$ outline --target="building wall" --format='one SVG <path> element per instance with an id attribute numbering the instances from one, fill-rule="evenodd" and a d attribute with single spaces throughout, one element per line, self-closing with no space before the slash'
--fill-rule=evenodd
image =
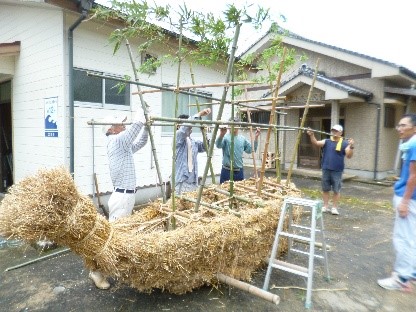
<path id="1" fill-rule="evenodd" d="M 75 162 L 76 182 L 85 193 L 91 193 L 95 187 L 92 183 L 93 172 L 97 174 L 101 193 L 111 191 L 112 187 L 108 169 L 108 161 L 106 153 L 106 145 L 107 139 L 103 134 L 100 126 L 91 126 L 86 124 L 93 119 L 97 121 L 110 114 L 127 114 L 129 121 L 133 118 L 138 110 L 142 111 L 139 95 L 131 95 L 131 108 L 111 106 L 97 107 L 89 107 L 83 103 L 75 103 Z M 75 31 L 74 40 L 74 66 L 90 70 L 94 70 L 123 76 L 128 74 L 134 81 L 134 74 L 126 46 L 122 45 L 119 51 L 113 55 L 113 47 L 108 41 L 111 28 L 89 21 L 80 25 Z M 151 126 L 161 175 L 163 182 L 170 182 L 172 166 L 172 145 L 173 135 L 162 133 L 161 126 Z M 147 145 L 135 154 L 137 186 L 144 187 L 158 183 L 158 177 L 152 153 L 150 138 Z M 160 85 L 165 84 L 176 85 L 177 75 L 177 64 L 168 63 L 163 65 L 153 75 L 139 74 L 139 81 L 154 85 Z M 206 67 L 193 64 L 196 83 L 200 84 L 224 82 L 225 78 L 224 73 L 214 67 Z M 162 92 L 143 94 L 144 99 L 151 108 L 151 116 L 162 116 Z M 191 85 L 192 81 L 188 62 L 182 63 L 180 85 Z M 220 174 L 222 154 L 220 150 L 214 148 L 213 165 L 215 174 Z M 199 176 L 203 174 L 207 158 L 206 153 L 201 153 L 198 157 Z M 214 97 L 221 98 L 223 88 L 211 87 L 200 90 L 212 93 Z M 137 45 L 143 41 L 132 41 L 130 43 L 137 67 L 140 65 L 140 56 L 135 53 Z M 160 57 L 165 54 L 173 52 L 160 47 L 149 52 Z M 66 29 L 73 23 L 75 16 L 66 16 Z M 229 110 L 226 106 L 222 119 L 227 120 L 229 116 Z M 217 118 L 218 106 L 213 106 L 213 119 Z M 193 138 L 202 140 L 201 134 L 194 133 Z M 138 91 L 133 85 L 131 91 Z M 139 87 L 143 90 L 150 89 L 146 87 Z"/>
<path id="2" fill-rule="evenodd" d="M 68 28 L 78 19 L 79 15 L 41 4 L 30 6 L 20 5 L 16 6 L 0 5 L 0 42 L 8 42 L 21 41 L 21 51 L 15 60 L 12 101 L 14 164 L 14 183 L 31 174 L 42 168 L 63 165 L 69 167 L 69 140 L 68 59 L 68 47 L 67 36 Z M 94 193 L 93 173 L 97 174 L 100 192 L 108 192 L 112 190 L 106 152 L 106 139 L 101 130 L 101 126 L 90 126 L 87 121 L 97 121 L 112 113 L 127 114 L 130 120 L 141 107 L 139 97 L 131 95 L 131 107 L 106 106 L 102 108 L 75 102 L 74 138 L 75 168 L 74 180 L 82 193 L 89 194 Z M 74 67 L 81 68 L 119 75 L 129 75 L 134 81 L 134 75 L 126 47 L 122 46 L 119 52 L 113 55 L 113 47 L 108 40 L 111 28 L 89 20 L 81 23 L 74 31 Z M 172 163 L 172 135 L 162 133 L 160 127 L 152 127 L 156 151 L 163 182 L 170 181 Z M 143 187 L 159 182 L 149 140 L 148 144 L 135 155 L 137 185 Z M 44 100 L 51 97 L 58 97 L 58 138 L 46 138 L 44 132 Z M 192 65 L 197 84 L 225 82 L 225 67 Z M 175 85 L 177 76 L 177 64 L 168 63 L 163 65 L 154 75 L 140 75 L 140 81 L 157 85 L 165 83 Z M 151 115 L 161 116 L 162 93 L 144 94 L 144 99 L 151 107 Z M 192 85 L 189 64 L 185 62 L 182 66 L 180 84 Z M 221 167 L 222 150 L 214 149 L 213 164 L 215 173 L 219 174 Z M 203 91 L 212 92 L 214 97 L 221 98 L 224 88 L 203 88 Z M 199 175 L 203 174 L 207 158 L 205 154 L 199 154 Z M 229 107 L 225 106 L 222 119 L 227 121 L 230 115 Z M 218 106 L 213 106 L 213 119 L 217 118 Z M 163 55 L 168 51 L 159 50 L 151 51 L 157 55 Z M 201 135 L 193 134 L 194 139 L 202 139 Z M 138 42 L 131 42 L 133 52 Z M 140 65 L 140 57 L 136 56 L 137 65 Z"/>
<path id="3" fill-rule="evenodd" d="M 15 59 L 14 75 L 12 83 L 12 111 L 13 133 L 14 181 L 16 182 L 40 168 L 56 166 L 63 163 L 64 155 L 64 143 L 65 129 L 63 123 L 64 112 L 62 108 L 64 100 L 63 44 L 64 40 L 63 33 L 62 12 L 58 10 L 35 5 L 31 7 L 8 5 L 0 5 L 0 42 L 8 42 L 21 41 L 21 52 Z M 58 102 L 58 123 L 59 138 L 44 137 L 44 99 L 57 96 Z"/>

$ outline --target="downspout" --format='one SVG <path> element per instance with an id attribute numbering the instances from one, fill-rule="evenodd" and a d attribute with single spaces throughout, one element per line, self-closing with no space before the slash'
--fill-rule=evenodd
<path id="1" fill-rule="evenodd" d="M 374 167 L 373 180 L 377 180 L 378 161 L 379 155 L 379 146 L 380 130 L 381 110 L 381 104 L 373 103 L 371 104 L 375 104 L 377 109 L 377 117 L 376 136 L 375 156 L 374 162 L 375 161 Z"/>
<path id="2" fill-rule="evenodd" d="M 368 104 L 375 105 L 377 110 L 377 117 L 376 132 L 376 136 L 375 141 L 376 139 L 374 164 L 373 175 L 373 180 L 377 180 L 378 161 L 379 155 L 379 150 L 380 130 L 381 110 L 381 104 L 377 103 L 369 102 L 367 102 Z"/>
<path id="3" fill-rule="evenodd" d="M 74 24 L 69 27 L 68 32 L 68 67 L 69 71 L 68 78 L 69 103 L 69 120 L 70 142 L 70 173 L 74 178 L 74 98 L 73 75 L 73 32 L 88 15 L 88 10 L 82 10 L 81 16 L 76 20 Z"/>

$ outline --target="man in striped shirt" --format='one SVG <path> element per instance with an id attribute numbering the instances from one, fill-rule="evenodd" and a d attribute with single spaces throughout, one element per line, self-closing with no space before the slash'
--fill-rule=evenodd
<path id="1" fill-rule="evenodd" d="M 198 186 L 198 171 L 197 156 L 198 154 L 206 151 L 203 141 L 199 140 L 195 140 L 190 137 L 192 130 L 192 126 L 189 124 L 182 124 L 176 132 L 176 151 L 175 174 L 175 193 L 179 195 L 184 192 L 194 191 Z M 199 119 L 203 116 L 209 115 L 211 112 L 211 108 L 207 108 L 190 117 L 187 115 L 180 115 L 179 118 L 184 119 Z"/>
<path id="2" fill-rule="evenodd" d="M 109 164 L 110 174 L 114 190 L 108 202 L 109 212 L 109 221 L 111 222 L 122 217 L 129 216 L 132 212 L 135 203 L 136 183 L 136 178 L 133 154 L 139 150 L 147 143 L 148 137 L 148 132 L 144 125 L 145 121 L 144 118 L 135 118 L 130 127 L 126 128 L 122 123 L 127 121 L 127 116 L 120 117 L 109 116 L 104 121 L 110 124 L 103 126 L 103 131 L 108 138 L 107 149 Z M 98 271 L 91 271 L 89 275 L 99 289 L 107 289 L 111 286 L 104 276 Z M 143 128 L 142 135 L 138 137 Z"/>

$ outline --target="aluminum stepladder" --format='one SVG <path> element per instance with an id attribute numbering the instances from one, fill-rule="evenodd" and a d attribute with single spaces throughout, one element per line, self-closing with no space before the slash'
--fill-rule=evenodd
<path id="1" fill-rule="evenodd" d="M 314 268 L 314 258 L 323 259 L 326 274 L 326 278 L 329 282 L 330 279 L 327 254 L 327 248 L 325 239 L 324 228 L 322 213 L 322 202 L 320 201 L 291 197 L 287 197 L 284 201 L 270 257 L 263 287 L 264 290 L 268 290 L 270 280 L 270 276 L 273 268 L 289 272 L 307 278 L 307 291 L 305 305 L 306 308 L 311 308 L 312 304 L 311 300 Z M 276 259 L 280 237 L 284 237 L 288 238 L 288 256 L 291 251 L 309 256 L 308 267 L 301 266 Z M 293 206 L 299 206 L 303 208 L 303 211 L 311 211 L 311 227 L 293 223 Z M 315 254 L 315 245 L 317 244 L 315 240 L 316 233 L 319 232 L 322 246 L 322 254 Z M 309 244 L 309 252 L 294 248 L 292 248 L 293 242 L 299 242 Z M 283 231 L 283 226 L 287 212 L 289 212 L 289 217 L 287 231 Z M 316 225 L 318 219 L 320 219 L 320 226 L 318 229 Z M 303 236 L 304 232 L 309 232 L 309 236 Z"/>

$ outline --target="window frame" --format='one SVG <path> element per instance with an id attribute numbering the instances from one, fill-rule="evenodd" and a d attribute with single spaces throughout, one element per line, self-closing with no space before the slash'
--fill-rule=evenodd
<path id="1" fill-rule="evenodd" d="M 102 102 L 89 102 L 76 100 L 75 95 L 75 83 L 74 86 L 74 105 L 79 107 L 102 108 L 107 109 L 130 110 L 131 105 L 132 101 L 131 88 L 131 84 L 127 84 L 128 90 L 122 92 L 128 92 L 128 97 L 125 99 L 129 102 L 126 104 L 106 103 L 106 80 L 111 80 L 111 79 L 92 77 L 93 78 L 102 80 L 101 88 L 101 92 Z M 123 79 L 124 77 L 120 75 L 93 70 L 77 67 L 73 68 L 75 74 L 75 71 L 83 72 L 87 73 L 87 72 L 101 75 L 110 77 L 119 78 Z"/>
<path id="2" fill-rule="evenodd" d="M 188 107 L 188 111 L 184 113 L 179 107 L 178 115 L 182 114 L 186 114 L 192 116 L 197 113 L 197 108 L 198 107 L 194 106 L 196 111 L 192 112 L 192 107 L 189 105 L 191 101 L 191 97 L 197 97 L 200 103 L 203 98 L 203 103 L 212 102 L 212 99 L 196 96 L 198 95 L 202 95 L 210 97 L 214 97 L 212 93 L 205 90 L 197 89 L 195 95 L 186 94 L 182 93 L 179 93 L 180 96 L 187 96 L 188 102 L 184 105 Z M 178 116 L 170 116 L 166 111 L 164 104 L 164 95 L 167 93 L 172 93 L 175 99 L 175 95 L 173 91 L 162 91 L 161 99 L 161 103 L 162 115 L 171 118 L 175 118 Z M 161 126 L 161 132 L 163 136 L 173 136 L 173 126 Z M 211 114 L 207 116 L 202 116 L 203 120 L 212 120 L 213 113 L 211 111 Z M 201 135 L 200 129 L 195 127 L 193 131 L 196 135 Z M 164 83 L 162 86 L 168 88 L 174 88 L 174 85 Z M 193 91 L 187 90 L 182 91 L 192 92 Z M 212 111 L 212 106 L 211 109 Z"/>

